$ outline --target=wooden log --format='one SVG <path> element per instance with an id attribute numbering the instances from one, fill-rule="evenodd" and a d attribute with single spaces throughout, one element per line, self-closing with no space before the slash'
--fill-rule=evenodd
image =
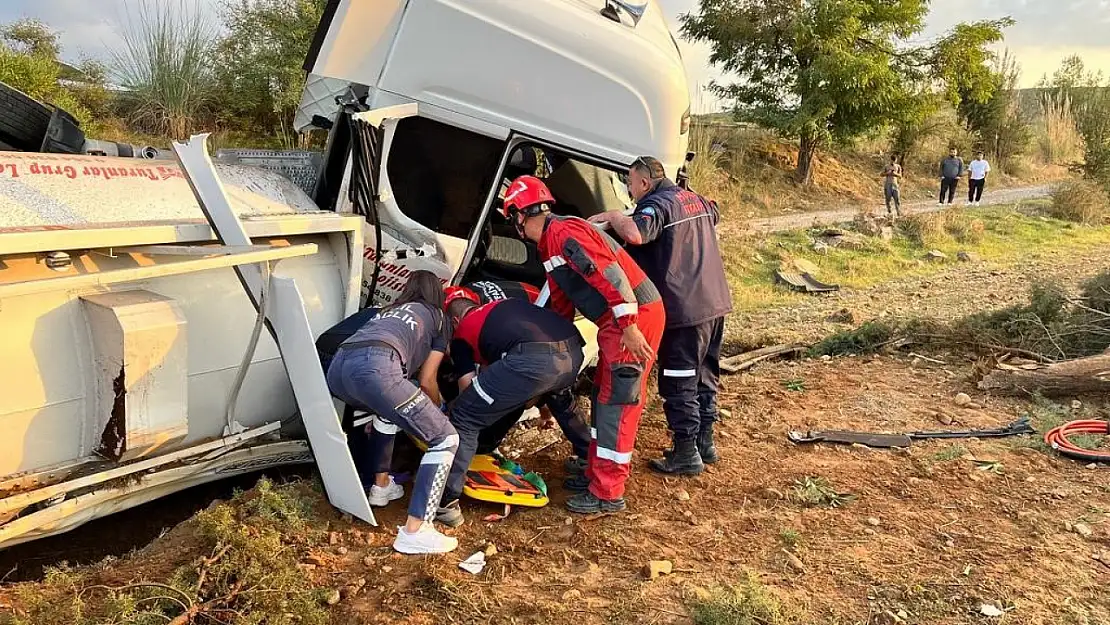
<path id="1" fill-rule="evenodd" d="M 720 361 L 720 369 L 726 373 L 733 374 L 749 368 L 760 362 L 776 357 L 788 355 L 795 356 L 805 351 L 808 347 L 800 345 L 785 344 L 762 348 L 729 357 Z"/>
<path id="2" fill-rule="evenodd" d="M 1104 353 L 1099 355 L 1041 366 L 1030 369 L 1023 368 L 992 371 L 977 384 L 980 389 L 1007 395 L 1023 395 L 1037 393 L 1046 396 L 1053 397 L 1095 393 L 1110 393 L 1110 353 Z"/>

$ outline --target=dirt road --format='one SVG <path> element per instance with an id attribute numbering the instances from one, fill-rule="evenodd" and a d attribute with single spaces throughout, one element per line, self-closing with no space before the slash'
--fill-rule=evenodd
<path id="1" fill-rule="evenodd" d="M 828 225 L 850 221 L 859 210 L 858 206 L 814 212 L 810 212 L 766 218 L 755 219 L 749 222 L 749 230 L 756 232 L 768 232 L 790 230 L 818 225 Z M 983 205 L 1011 204 L 1026 200 L 1038 199 L 1048 197 L 1053 185 L 1039 185 L 989 191 L 984 196 Z M 903 211 L 910 213 L 932 212 L 943 208 L 931 201 L 916 201 L 903 204 Z M 876 202 L 875 211 L 885 210 Z M 957 197 L 958 205 L 964 203 Z"/>

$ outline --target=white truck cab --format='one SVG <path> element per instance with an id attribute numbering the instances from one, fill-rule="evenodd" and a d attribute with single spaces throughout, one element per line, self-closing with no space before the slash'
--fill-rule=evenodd
<path id="1" fill-rule="evenodd" d="M 558 202 L 557 211 L 584 217 L 605 210 L 630 206 L 622 175 L 638 155 L 658 157 L 674 177 L 686 161 L 691 103 L 680 53 L 657 0 L 634 4 L 604 0 L 335 0 L 329 3 L 304 68 L 311 74 L 297 122 L 300 128 L 331 127 L 327 161 L 315 198 L 321 207 L 379 215 L 382 243 L 368 223 L 364 286 L 370 289 L 378 253 L 385 255 L 370 302 L 387 303 L 398 293 L 408 271 L 418 266 L 435 270 L 445 280 L 508 279 L 541 284 L 544 275 L 535 255 L 492 210 L 499 202 L 500 191 L 517 175 L 535 174 L 545 178 Z M 351 174 L 347 115 L 335 102 L 346 94 L 368 110 L 362 117 L 379 130 L 377 152 L 367 156 L 377 197 L 375 207 L 352 207 L 346 196 Z"/>

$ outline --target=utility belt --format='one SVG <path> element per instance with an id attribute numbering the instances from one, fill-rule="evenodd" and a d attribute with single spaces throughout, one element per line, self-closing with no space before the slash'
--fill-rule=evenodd
<path id="1" fill-rule="evenodd" d="M 396 355 L 401 364 L 402 370 L 407 374 L 407 368 L 403 358 L 401 358 L 399 353 L 394 346 L 386 342 L 377 340 L 362 340 L 364 341 L 346 342 L 338 346 L 338 350 L 348 350 L 375 347 L 374 348 L 386 349 Z"/>
<path id="2" fill-rule="evenodd" d="M 581 337 L 572 337 L 565 340 L 557 342 L 539 342 L 521 343 L 508 350 L 505 354 L 556 354 L 568 352 L 576 347 L 580 348 L 586 345 Z"/>

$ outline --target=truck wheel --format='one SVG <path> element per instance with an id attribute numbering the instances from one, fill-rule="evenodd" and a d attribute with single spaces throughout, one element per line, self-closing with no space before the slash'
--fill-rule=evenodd
<path id="1" fill-rule="evenodd" d="M 28 151 L 39 151 L 46 135 L 52 112 L 50 107 L 3 83 L 0 83 L 0 143 L 6 144 L 17 150 Z"/>

